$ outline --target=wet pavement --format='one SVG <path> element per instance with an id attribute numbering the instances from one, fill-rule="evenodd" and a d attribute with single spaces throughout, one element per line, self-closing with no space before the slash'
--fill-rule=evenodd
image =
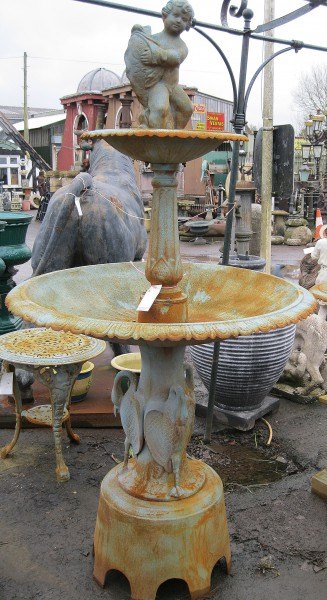
<path id="1" fill-rule="evenodd" d="M 221 254 L 223 243 L 223 239 L 218 239 L 217 241 L 197 244 L 191 241 L 190 242 L 182 241 L 180 243 L 181 256 L 185 261 L 196 262 L 216 262 Z M 277 265 L 288 265 L 288 273 L 294 273 L 295 279 L 298 275 L 298 271 L 300 262 L 303 257 L 303 247 L 280 245 L 274 245 L 272 248 L 272 262 L 273 272 Z M 28 228 L 26 239 L 27 245 L 32 248 L 39 229 L 41 224 L 34 218 Z M 18 272 L 13 279 L 18 283 L 28 278 L 32 275 L 32 270 L 30 261 L 18 267 Z"/>

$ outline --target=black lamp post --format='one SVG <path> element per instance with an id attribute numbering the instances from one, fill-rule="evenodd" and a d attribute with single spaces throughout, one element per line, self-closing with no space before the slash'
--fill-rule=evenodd
<path id="1" fill-rule="evenodd" d="M 302 156 L 304 160 L 308 160 L 312 157 L 315 164 L 315 180 L 319 181 L 320 169 L 320 163 L 322 155 L 323 146 L 327 147 L 327 111 L 322 112 L 318 110 L 316 115 L 310 115 L 308 120 L 305 123 L 306 136 L 309 143 L 302 146 Z"/>
<path id="2" fill-rule="evenodd" d="M 321 183 L 320 180 L 320 164 L 322 156 L 323 147 L 327 148 L 327 111 L 322 112 L 318 110 L 316 115 L 310 115 L 308 120 L 305 123 L 305 130 L 308 143 L 303 144 L 301 150 L 302 150 L 303 170 L 306 163 L 311 160 L 314 165 L 314 173 L 311 179 L 309 175 L 308 180 L 312 179 L 312 183 L 311 188 L 307 188 L 306 198 L 307 210 L 307 216 L 310 226 L 313 227 L 315 222 L 314 213 L 319 200 Z M 327 180 L 327 163 L 326 165 L 326 171 L 323 179 Z M 302 171 L 302 176 L 307 176 L 307 172 Z"/>

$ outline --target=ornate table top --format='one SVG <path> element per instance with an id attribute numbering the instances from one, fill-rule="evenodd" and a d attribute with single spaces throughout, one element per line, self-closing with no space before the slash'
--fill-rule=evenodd
<path id="1" fill-rule="evenodd" d="M 48 366 L 53 365 L 73 364 L 85 361 L 96 356 L 104 351 L 106 344 L 103 340 L 99 340 L 83 335 L 76 335 L 69 332 L 61 331 L 55 331 L 45 328 L 34 328 L 30 329 L 25 329 L 3 335 L 0 338 L 0 358 L 12 363 L 16 363 L 34 365 L 44 365 Z"/>

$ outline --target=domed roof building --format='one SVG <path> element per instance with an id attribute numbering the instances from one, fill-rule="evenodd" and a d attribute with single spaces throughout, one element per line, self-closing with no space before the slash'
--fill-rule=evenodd
<path id="1" fill-rule="evenodd" d="M 64 130 L 59 150 L 56 141 L 56 151 L 58 151 L 57 169 L 61 171 L 76 170 L 83 164 L 83 160 L 89 156 L 89 149 L 81 141 L 81 134 L 86 130 L 124 128 L 137 127 L 139 114 L 143 110 L 132 88 L 125 71 L 120 75 L 107 68 L 99 67 L 88 72 L 83 76 L 78 84 L 76 92 L 61 98 L 66 114 Z M 219 128 L 231 129 L 231 123 L 233 112 L 233 105 L 231 101 L 209 95 L 201 92 L 196 88 L 184 87 L 196 109 L 189 124 L 189 128 L 197 130 L 212 130 L 217 121 Z M 188 197 L 206 199 L 206 190 L 201 175 L 202 157 L 190 162 L 179 174 L 178 183 L 178 193 L 181 197 L 184 193 Z M 221 154 L 213 152 L 205 158 L 212 164 L 211 174 L 216 187 L 220 183 L 224 184 L 227 173 L 227 149 Z M 152 175 L 151 168 L 136 162 L 135 167 L 141 191 L 144 197 L 149 197 L 152 192 L 151 180 Z M 56 137 L 56 131 L 52 131 L 52 138 Z"/>
<path id="2" fill-rule="evenodd" d="M 98 68 L 86 73 L 78 84 L 77 93 L 90 92 L 94 92 L 98 93 L 103 91 L 103 90 L 118 86 L 122 84 L 122 78 L 112 71 L 108 69 L 104 68 Z"/>
<path id="3" fill-rule="evenodd" d="M 100 67 L 86 73 L 79 82 L 76 92 L 68 95 L 61 98 L 61 102 L 65 108 L 66 116 L 65 126 L 62 141 L 61 148 L 58 153 L 58 170 L 68 170 L 81 164 L 86 152 L 80 146 L 80 135 L 83 131 L 103 128 L 105 124 L 108 107 L 108 99 L 102 95 L 102 91 L 117 88 L 123 85 L 123 78 L 114 72 L 106 68 Z"/>
<path id="4" fill-rule="evenodd" d="M 126 71 L 125 69 L 121 77 L 121 85 L 130 85 L 130 82 L 127 76 Z"/>

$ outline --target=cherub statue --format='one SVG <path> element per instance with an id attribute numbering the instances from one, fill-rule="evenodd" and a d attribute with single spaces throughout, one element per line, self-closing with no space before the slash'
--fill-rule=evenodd
<path id="1" fill-rule="evenodd" d="M 190 29 L 194 15 L 193 9 L 187 0 L 169 0 L 162 10 L 162 14 L 164 25 L 164 30 L 152 36 L 150 26 L 135 25 L 132 29 L 130 40 L 125 55 L 126 73 L 137 97 L 144 109 L 139 118 L 140 127 L 144 128 L 183 129 L 191 117 L 193 110 L 192 102 L 179 84 L 179 67 L 188 54 L 187 46 L 180 38 L 181 33 Z"/>

